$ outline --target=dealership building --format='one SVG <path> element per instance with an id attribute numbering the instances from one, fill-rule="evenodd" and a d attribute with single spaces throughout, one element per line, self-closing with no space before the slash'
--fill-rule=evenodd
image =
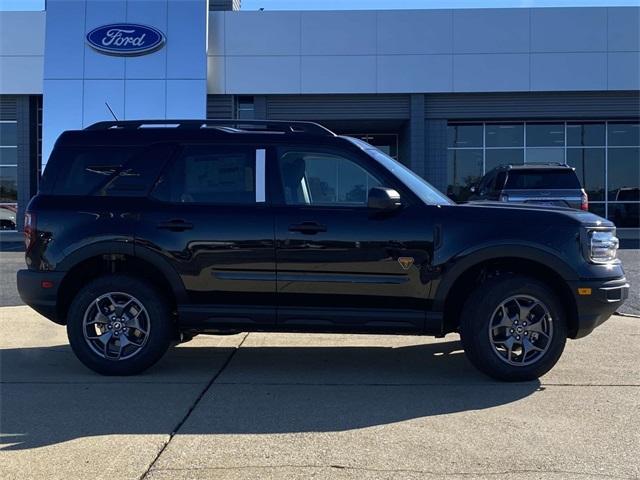
<path id="1" fill-rule="evenodd" d="M 101 120 L 196 118 L 304 120 L 317 121 L 338 133 L 363 138 L 411 168 L 455 200 L 465 200 L 471 184 L 496 165 L 547 162 L 567 163 L 574 166 L 589 197 L 589 209 L 616 222 L 621 236 L 638 236 L 640 201 L 640 7 L 314 11 L 239 11 L 238 0 L 47 0 L 45 11 L 0 12 L 0 219 L 3 233 L 20 228 L 23 210 L 35 191 L 56 137 L 66 129 L 79 129 Z"/>

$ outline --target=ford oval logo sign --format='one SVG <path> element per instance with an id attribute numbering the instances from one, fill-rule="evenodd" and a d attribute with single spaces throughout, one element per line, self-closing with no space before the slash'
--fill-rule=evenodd
<path id="1" fill-rule="evenodd" d="M 103 26 L 96 28 L 87 34 L 86 38 L 90 46 L 99 52 L 107 55 L 130 56 L 135 56 L 149 54 L 161 48 L 165 43 L 166 39 L 164 34 L 156 28 L 137 24 L 124 24 L 112 24 Z"/>

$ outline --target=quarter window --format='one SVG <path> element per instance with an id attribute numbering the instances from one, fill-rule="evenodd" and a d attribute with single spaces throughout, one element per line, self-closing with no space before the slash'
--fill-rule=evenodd
<path id="1" fill-rule="evenodd" d="M 152 194 L 154 198 L 164 201 L 174 203 L 238 204 L 252 204 L 256 202 L 256 149 L 245 147 L 191 146 L 185 147 L 181 155 L 170 165 L 168 169 L 160 178 Z"/>
<path id="2" fill-rule="evenodd" d="M 286 205 L 326 205 L 363 206 L 367 204 L 369 188 L 382 185 L 379 181 L 354 161 L 333 153 L 301 151 L 290 150 L 279 153 L 279 166 L 285 200 Z"/>

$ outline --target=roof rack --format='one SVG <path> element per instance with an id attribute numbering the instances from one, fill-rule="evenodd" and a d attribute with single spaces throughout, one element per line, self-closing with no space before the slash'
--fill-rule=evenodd
<path id="1" fill-rule="evenodd" d="M 232 120 L 219 119 L 211 120 L 168 120 L 142 120 L 108 121 L 99 122 L 86 127 L 85 130 L 110 130 L 155 128 L 203 129 L 212 128 L 229 133 L 269 133 L 296 134 L 300 133 L 324 136 L 336 136 L 333 132 L 317 123 L 302 121 L 247 120 L 236 119 Z"/>

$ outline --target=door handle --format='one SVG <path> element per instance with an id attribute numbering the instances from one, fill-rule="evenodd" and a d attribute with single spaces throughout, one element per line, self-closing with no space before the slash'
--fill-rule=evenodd
<path id="1" fill-rule="evenodd" d="M 327 230 L 326 226 L 320 224 L 316 222 L 302 222 L 304 223 L 289 225 L 289 232 L 298 232 L 304 234 L 315 234 L 321 232 L 326 232 Z"/>
<path id="2" fill-rule="evenodd" d="M 172 231 L 177 231 L 175 232 L 189 230 L 193 228 L 193 224 L 180 219 L 173 219 L 166 222 L 162 222 L 157 225 L 157 229 L 164 229 Z"/>

